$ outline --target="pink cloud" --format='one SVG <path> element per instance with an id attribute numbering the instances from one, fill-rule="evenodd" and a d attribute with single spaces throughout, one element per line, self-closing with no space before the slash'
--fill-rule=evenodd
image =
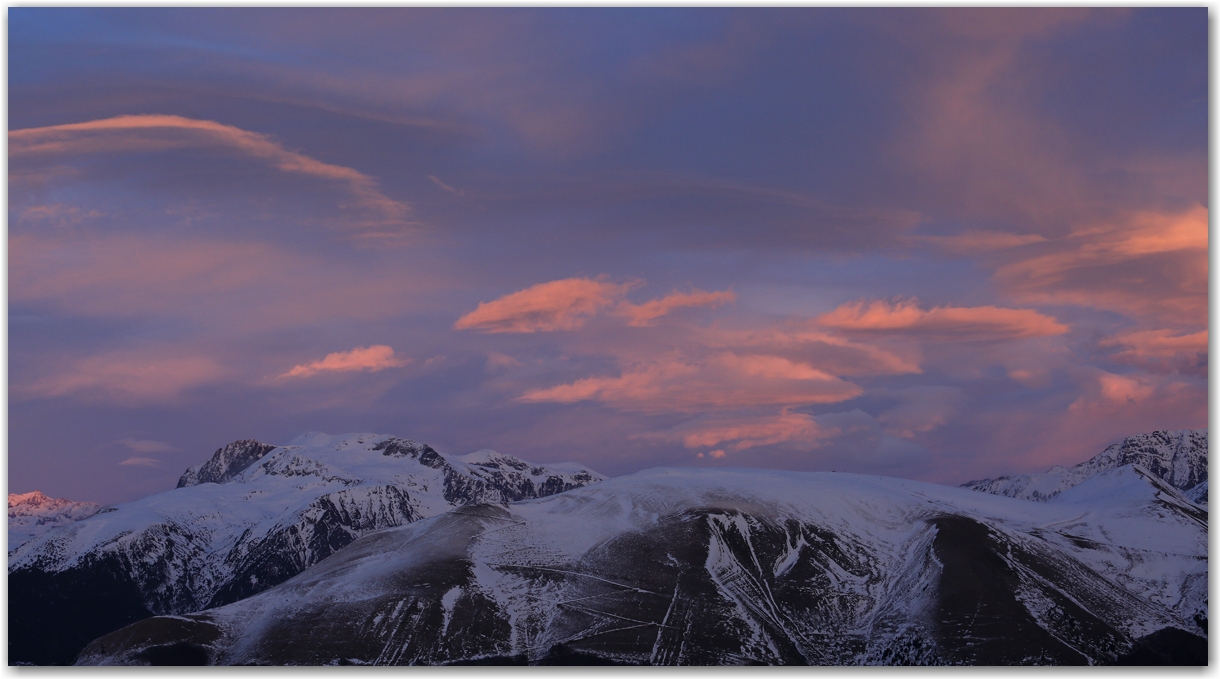
<path id="1" fill-rule="evenodd" d="M 412 277 L 388 277 L 365 261 L 343 263 L 259 242 L 112 233 L 99 231 L 75 234 L 25 234 L 9 236 L 9 300 L 45 304 L 60 310 L 92 317 L 161 315 L 196 319 L 212 327 L 231 331 L 243 329 L 260 330 L 315 322 L 320 317 L 366 320 L 404 311 L 406 299 L 424 299 L 417 293 L 448 283 L 443 270 Z"/>
<path id="2" fill-rule="evenodd" d="M 675 293 L 640 304 L 620 300 L 630 290 L 641 285 L 644 281 L 632 281 L 622 284 L 611 283 L 603 276 L 596 279 L 570 278 L 538 284 L 489 302 L 481 302 L 475 310 L 460 318 L 454 325 L 455 330 L 471 329 L 486 333 L 524 333 L 578 330 L 590 318 L 612 307 L 615 315 L 627 318 L 629 326 L 643 327 L 679 308 L 718 305 L 735 300 L 735 295 L 730 291 L 709 292 L 698 290 L 687 293 Z"/>
<path id="3" fill-rule="evenodd" d="M 119 465 L 124 466 L 161 467 L 161 462 L 153 458 L 133 456 L 126 459 L 118 463 Z"/>
<path id="4" fill-rule="evenodd" d="M 367 347 L 358 347 L 349 351 L 331 353 L 321 360 L 295 366 L 280 377 L 308 377 L 323 372 L 346 372 L 357 371 L 372 372 L 405 366 L 410 361 L 396 358 L 391 347 L 384 345 L 374 345 Z"/>
<path id="5" fill-rule="evenodd" d="M 90 400 L 102 400 L 130 404 L 156 403 L 175 398 L 190 388 L 218 382 L 231 376 L 231 371 L 208 357 L 183 355 L 174 351 L 146 349 L 112 353 L 84 358 L 59 366 L 50 374 L 27 383 L 13 384 L 11 391 L 17 398 L 47 398 L 74 395 Z"/>
<path id="6" fill-rule="evenodd" d="M 497 372 L 505 369 L 519 367 L 522 365 L 521 361 L 505 354 L 494 352 L 488 354 L 484 369 L 488 372 Z"/>
<path id="7" fill-rule="evenodd" d="M 1040 94 L 1037 78 L 1030 78 L 1025 61 L 1028 45 L 1098 15 L 1089 11 L 985 8 L 975 10 L 957 8 L 937 12 L 881 14 L 876 19 L 895 41 L 911 45 L 920 52 L 924 67 L 913 72 L 903 71 L 902 109 L 911 117 L 903 135 L 891 145 L 923 191 L 925 205 L 945 216 L 969 219 L 1018 219 L 1050 229 L 1081 212 L 1095 185 L 1097 169 L 1083 166 L 1070 152 L 1075 147 L 1062 129 L 1031 104 Z"/>
<path id="8" fill-rule="evenodd" d="M 838 433 L 837 429 L 821 427 L 810 415 L 790 412 L 787 408 L 778 415 L 744 416 L 703 420 L 681 426 L 664 434 L 664 438 L 680 439 L 686 448 L 722 448 L 708 453 L 713 458 L 724 457 L 725 449 L 736 451 L 781 443 L 797 443 L 813 446 Z"/>
<path id="9" fill-rule="evenodd" d="M 485 333 L 527 333 L 577 330 L 582 327 L 588 318 L 618 301 L 625 293 L 640 283 L 613 284 L 603 279 L 569 278 L 535 285 L 492 301 L 479 303 L 475 310 L 461 317 L 453 327 L 458 330 L 470 329 Z"/>
<path id="10" fill-rule="evenodd" d="M 1132 332 L 1098 342 L 1101 347 L 1113 347 L 1121 350 L 1111 356 L 1115 360 L 1153 370 L 1191 372 L 1206 374 L 1206 367 L 1208 348 L 1208 330 L 1188 334 L 1179 334 L 1167 329 L 1158 329 Z"/>
<path id="11" fill-rule="evenodd" d="M 650 326 L 654 320 L 668 314 L 675 309 L 686 307 L 713 306 L 735 301 L 736 297 L 732 291 L 705 292 L 700 290 L 695 290 L 689 293 L 675 293 L 637 305 L 629 302 L 623 302 L 615 309 L 615 313 L 628 318 L 628 325 L 638 327 Z"/>
<path id="12" fill-rule="evenodd" d="M 1185 315 L 1203 322 L 1206 317 L 1208 268 L 1208 209 L 1199 204 L 1189 211 L 1178 213 L 1141 212 L 1103 223 L 1079 227 L 1067 236 L 1044 244 L 1035 253 L 1016 259 L 1000 261 L 994 277 L 1017 300 L 1036 303 L 1073 304 L 1112 310 L 1131 315 L 1157 317 L 1178 322 Z"/>
<path id="13" fill-rule="evenodd" d="M 1027 432 L 1029 427 L 1036 426 L 1041 434 L 1032 436 L 1021 456 L 1029 460 L 1028 469 L 1033 470 L 1048 464 L 1070 464 L 1087 459 L 1105 446 L 1123 437 L 1159 429 L 1171 429 L 1205 427 L 1208 419 L 1207 392 L 1205 385 L 1187 383 L 1154 375 L 1123 375 L 1087 370 L 1080 382 L 1080 395 L 1059 418 L 1032 423 L 1021 417 Z M 1065 459 L 1065 451 L 1072 451 L 1072 456 Z"/>
<path id="14" fill-rule="evenodd" d="M 901 300 L 894 302 L 876 300 L 871 302 L 857 301 L 844 304 L 832 311 L 817 318 L 817 323 L 823 326 L 851 332 L 892 332 L 947 341 L 957 340 L 969 341 L 1029 338 L 1065 334 L 1069 328 L 1051 317 L 1032 310 L 999 308 L 992 306 L 970 307 L 936 307 L 925 310 L 920 308 L 915 300 Z"/>
<path id="15" fill-rule="evenodd" d="M 123 153 L 196 147 L 226 147 L 267 163 L 281 171 L 311 176 L 345 185 L 359 207 L 378 216 L 362 223 L 364 236 L 401 236 L 411 209 L 409 204 L 386 197 L 375 179 L 352 168 L 325 163 L 286 148 L 264 135 L 221 123 L 169 115 L 124 115 L 111 118 L 71 124 L 9 131 L 9 159 L 19 159 L 23 157 L 72 154 Z"/>
<path id="16" fill-rule="evenodd" d="M 590 400 L 602 402 L 622 410 L 642 412 L 689 412 L 763 405 L 802 405 L 839 402 L 859 395 L 863 391 L 860 387 L 803 363 L 796 363 L 778 356 L 741 355 L 731 352 L 723 352 L 702 358 L 679 356 L 645 362 L 628 367 L 617 377 L 592 377 L 549 388 L 529 390 L 518 398 L 524 402 L 573 403 Z"/>
<path id="17" fill-rule="evenodd" d="M 840 376 L 914 374 L 922 373 L 916 352 L 906 347 L 884 347 L 852 340 L 821 329 L 807 319 L 789 319 L 768 327 L 746 330 L 732 330 L 719 327 L 701 329 L 695 333 L 695 340 L 707 346 L 738 350 L 744 348 L 811 361 L 827 371 Z"/>

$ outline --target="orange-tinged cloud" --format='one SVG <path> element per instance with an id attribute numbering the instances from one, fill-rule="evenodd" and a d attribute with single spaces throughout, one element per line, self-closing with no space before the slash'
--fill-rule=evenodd
<path id="1" fill-rule="evenodd" d="M 803 405 L 840 402 L 862 394 L 861 387 L 808 365 L 776 356 L 739 355 L 733 352 L 724 352 L 700 359 L 677 357 L 634 365 L 626 369 L 617 377 L 593 377 L 554 387 L 527 391 L 518 399 L 525 402 L 547 402 L 570 403 L 593 400 L 602 402 L 622 410 L 642 412 L 686 412 L 765 405 Z"/>
<path id="2" fill-rule="evenodd" d="M 1133 403 L 1144 400 L 1153 393 L 1155 388 L 1138 379 L 1104 372 L 1099 378 L 1100 392 L 1103 398 L 1119 403 Z"/>
<path id="3" fill-rule="evenodd" d="M 1198 205 L 1184 214 L 1164 214 L 1152 212 L 1136 213 L 1126 227 L 1118 231 L 1118 237 L 1108 242 L 1104 241 L 1095 246 L 1085 245 L 1083 249 L 1102 252 L 1108 251 L 1129 256 L 1192 249 L 1205 251 L 1208 247 L 1208 209 Z M 1079 235 L 1089 235 L 1087 231 Z"/>
<path id="4" fill-rule="evenodd" d="M 458 330 L 474 330 L 485 333 L 527 333 L 577 330 L 582 327 L 588 318 L 613 304 L 638 283 L 615 284 L 602 279 L 568 278 L 535 285 L 492 301 L 479 303 L 475 310 L 461 317 L 453 326 Z"/>
<path id="5" fill-rule="evenodd" d="M 359 371 L 374 372 L 387 369 L 406 366 L 409 361 L 396 358 L 391 347 L 384 345 L 374 345 L 367 347 L 358 347 L 346 352 L 337 352 L 329 354 L 322 360 L 295 366 L 280 377 L 307 377 L 323 372 L 344 372 Z"/>
<path id="6" fill-rule="evenodd" d="M 875 300 L 870 302 L 860 301 L 847 303 L 816 319 L 819 325 L 845 331 L 860 332 L 887 332 L 934 338 L 944 341 L 960 340 L 965 341 L 1018 339 L 1065 334 L 1069 328 L 1053 318 L 1032 310 L 999 308 L 992 306 L 970 307 L 936 307 L 926 310 L 920 308 L 915 300 L 901 300 L 894 302 Z"/>
<path id="7" fill-rule="evenodd" d="M 1161 397 L 1166 396 L 1176 388 L 1186 387 L 1182 384 L 1166 383 L 1149 374 L 1120 375 L 1094 368 L 1084 371 L 1087 376 L 1081 383 L 1081 394 L 1068 408 L 1069 413 L 1097 415 L 1107 413 L 1115 417 L 1133 409 L 1138 410 L 1160 392 Z"/>
<path id="8" fill-rule="evenodd" d="M 698 331 L 696 340 L 705 346 L 732 349 L 747 348 L 781 355 L 800 356 L 816 363 L 821 369 L 839 376 L 917 374 L 922 373 L 918 357 L 908 348 L 886 348 L 852 340 L 819 328 L 807 320 L 785 322 L 771 327 L 754 330 L 728 330 L 720 328 L 708 328 Z"/>
<path id="9" fill-rule="evenodd" d="M 330 164 L 287 149 L 263 135 L 213 121 L 192 119 L 173 115 L 124 115 L 111 118 L 71 124 L 9 131 L 9 160 L 27 156 L 96 153 L 118 153 L 216 146 L 232 148 L 246 155 L 263 161 L 284 172 L 302 174 L 345 184 L 359 206 L 378 215 L 374 222 L 381 226 L 403 226 L 411 209 L 409 204 L 386 197 L 375 179 L 352 168 Z M 372 232 L 364 235 L 393 235 Z"/>
<path id="10" fill-rule="evenodd" d="M 1188 334 L 1176 334 L 1167 328 L 1132 332 L 1098 342 L 1100 346 L 1121 349 L 1110 358 L 1126 363 L 1156 370 L 1206 374 L 1208 346 L 1208 330 Z"/>
<path id="11" fill-rule="evenodd" d="M 667 315 L 675 309 L 686 307 L 713 306 L 735 301 L 735 294 L 730 291 L 709 292 L 697 290 L 687 293 L 675 293 L 637 305 L 629 302 L 622 303 L 616 308 L 615 313 L 628 318 L 628 325 L 638 327 L 650 326 L 655 319 Z"/>
<path id="12" fill-rule="evenodd" d="M 1078 228 L 1066 237 L 1040 245 L 1036 254 L 1015 260 L 1002 260 L 995 273 L 996 281 L 1018 300 L 1035 303 L 1073 304 L 1108 309 L 1131 315 L 1143 315 L 1178 321 L 1184 316 L 1201 321 L 1206 318 L 1208 267 L 1208 209 L 1199 205 L 1183 213 L 1142 212 L 1108 223 Z"/>
<path id="13" fill-rule="evenodd" d="M 739 451 L 755 447 L 785 443 L 802 443 L 816 446 L 820 440 L 836 435 L 839 430 L 820 427 L 810 415 L 790 412 L 786 409 L 777 416 L 763 416 L 726 418 L 703 421 L 682 427 L 673 433 L 687 448 L 720 447 L 719 451 L 710 451 L 713 458 L 723 457 L 724 449 Z"/>

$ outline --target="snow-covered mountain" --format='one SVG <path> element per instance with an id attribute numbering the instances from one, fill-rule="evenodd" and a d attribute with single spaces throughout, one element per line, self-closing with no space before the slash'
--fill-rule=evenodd
<path id="1" fill-rule="evenodd" d="M 1044 473 L 1010 476 L 968 482 L 962 486 L 975 490 L 1016 498 L 1044 501 L 1100 473 L 1126 465 L 1138 465 L 1185 494 L 1193 501 L 1203 505 L 1207 505 L 1207 465 L 1208 443 L 1206 430 L 1183 430 L 1179 431 L 1159 431 L 1130 437 L 1108 447 L 1103 452 L 1088 460 L 1072 467 L 1057 466 Z"/>
<path id="2" fill-rule="evenodd" d="M 570 463 L 551 469 L 487 450 L 449 459 L 424 444 L 387 435 L 359 434 L 340 436 L 312 433 L 279 447 L 242 440 L 218 450 L 209 460 L 184 472 L 175 490 L 107 508 L 85 520 L 68 524 L 31 539 L 9 555 L 10 619 L 22 622 L 10 625 L 10 659 L 39 663 L 69 662 L 90 639 L 152 614 L 180 614 L 232 602 L 276 585 L 310 567 L 368 532 L 404 525 L 469 504 L 499 504 L 561 492 L 601 480 L 597 473 Z"/>
<path id="3" fill-rule="evenodd" d="M 99 504 L 88 502 L 77 502 L 60 498 L 51 498 L 36 490 L 28 493 L 8 495 L 8 548 L 10 552 L 29 540 L 56 527 L 91 516 L 101 508 Z"/>
<path id="4" fill-rule="evenodd" d="M 1206 664 L 1207 512 L 1140 465 L 1105 469 L 1043 503 L 900 479 L 833 473 L 801 473 L 758 470 L 655 469 L 535 500 L 503 505 L 469 505 L 422 521 L 369 534 L 309 570 L 271 589 L 232 604 L 189 615 L 149 618 L 91 642 L 78 659 L 79 664 L 550 664 L 629 663 L 663 664 L 1165 664 Z"/>

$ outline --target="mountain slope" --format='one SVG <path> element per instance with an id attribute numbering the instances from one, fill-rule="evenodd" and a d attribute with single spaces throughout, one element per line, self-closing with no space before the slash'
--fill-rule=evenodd
<path id="1" fill-rule="evenodd" d="M 216 664 L 487 664 L 990 664 L 1207 663 L 1205 622 L 1193 617 L 1207 606 L 1207 513 L 1144 469 L 1127 466 L 1100 474 L 1052 502 L 1039 503 L 910 481 L 834 473 L 672 469 L 649 470 L 550 497 L 506 505 L 471 505 L 416 523 L 367 535 L 321 564 L 270 590 L 224 607 L 185 616 L 151 618 L 96 640 L 81 653 L 79 664 L 211 663 Z"/>
<path id="2" fill-rule="evenodd" d="M 11 552 L 32 538 L 56 527 L 91 516 L 100 510 L 99 504 L 88 502 L 76 502 L 60 498 L 51 498 L 36 490 L 29 493 L 8 495 L 8 550 Z"/>
<path id="3" fill-rule="evenodd" d="M 1101 454 L 1072 467 L 1057 466 L 1044 473 L 1010 476 L 968 482 L 962 486 L 989 493 L 1039 501 L 1048 499 L 1100 473 L 1126 465 L 1139 465 L 1175 488 L 1188 494 L 1202 484 L 1206 484 L 1208 443 L 1206 430 L 1185 430 L 1181 431 L 1160 431 L 1130 437 L 1108 447 Z M 1202 485 L 1202 492 L 1194 492 L 1192 500 L 1206 505 L 1206 485 Z"/>
<path id="4" fill-rule="evenodd" d="M 560 472 L 488 451 L 450 461 L 425 444 L 389 436 L 366 434 L 339 436 L 307 433 L 287 446 L 278 447 L 242 440 L 218 450 L 208 462 L 186 471 L 175 490 L 108 508 L 86 520 L 67 525 L 32 539 L 10 555 L 10 617 L 24 622 L 10 628 L 10 659 L 41 664 L 69 662 L 88 640 L 148 615 L 185 613 L 235 601 L 289 579 L 369 532 L 410 523 L 466 504 L 501 503 L 559 492 L 600 480 L 600 476 L 579 467 Z"/>

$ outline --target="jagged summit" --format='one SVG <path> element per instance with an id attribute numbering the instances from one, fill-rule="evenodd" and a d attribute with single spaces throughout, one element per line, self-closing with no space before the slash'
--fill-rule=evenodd
<path id="1" fill-rule="evenodd" d="M 235 476 L 277 447 L 253 439 L 236 441 L 216 451 L 208 461 L 190 468 L 181 476 L 177 485 L 178 488 L 188 487 L 204 483 L 223 483 L 230 480 Z"/>
<path id="2" fill-rule="evenodd" d="M 1109 446 L 1100 454 L 1072 467 L 1056 466 L 1044 473 L 1008 476 L 967 482 L 963 487 L 994 494 L 1037 501 L 1045 501 L 1101 473 L 1129 465 L 1138 465 L 1182 493 L 1194 502 L 1207 505 L 1207 466 L 1208 442 L 1206 430 L 1161 431 L 1130 437 Z"/>

